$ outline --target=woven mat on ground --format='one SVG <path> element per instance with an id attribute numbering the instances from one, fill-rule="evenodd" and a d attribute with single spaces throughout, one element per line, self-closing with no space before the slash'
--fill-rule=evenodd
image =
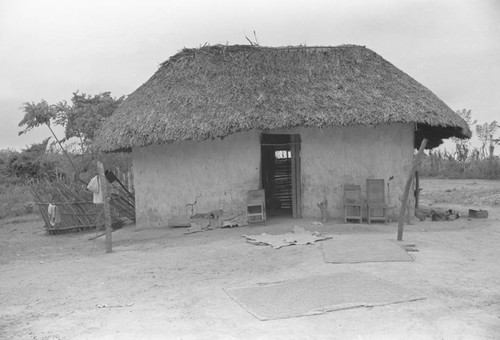
<path id="1" fill-rule="evenodd" d="M 258 245 L 269 245 L 276 249 L 287 246 L 298 245 L 304 245 L 313 244 L 318 241 L 327 240 L 332 237 L 323 236 L 318 232 L 312 232 L 307 230 L 302 227 L 294 226 L 292 231 L 287 233 L 278 235 L 274 235 L 263 233 L 259 235 L 243 235 L 247 240 L 247 242 Z"/>
<path id="2" fill-rule="evenodd" d="M 225 289 L 226 293 L 242 307 L 257 318 L 261 320 L 271 320 L 326 313 L 332 311 L 365 306 L 376 306 L 423 299 L 424 298 L 403 287 L 389 282 L 378 279 L 368 274 L 357 272 L 348 272 L 325 276 L 316 276 L 283 282 L 262 284 L 251 286 Z"/>
<path id="3" fill-rule="evenodd" d="M 381 235 L 336 235 L 330 240 L 323 242 L 322 249 L 324 261 L 328 263 L 350 263 L 373 262 L 413 261 L 415 259 L 409 254 L 393 240 L 381 238 Z M 388 237 L 386 235 L 382 237 Z"/>

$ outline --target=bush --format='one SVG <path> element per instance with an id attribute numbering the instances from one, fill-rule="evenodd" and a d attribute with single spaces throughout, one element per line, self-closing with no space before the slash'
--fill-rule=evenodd
<path id="1" fill-rule="evenodd" d="M 420 167 L 419 174 L 424 177 L 431 177 L 457 179 L 500 179 L 500 161 L 498 157 L 482 159 L 469 159 L 464 162 L 459 162 L 449 154 L 439 152 L 435 153 L 431 153 L 425 156 Z"/>
<path id="2" fill-rule="evenodd" d="M 4 218 L 9 217 L 18 216 L 30 213 L 33 213 L 36 209 L 32 195 L 30 189 L 29 185 L 4 185 L 0 187 L 0 218 Z"/>

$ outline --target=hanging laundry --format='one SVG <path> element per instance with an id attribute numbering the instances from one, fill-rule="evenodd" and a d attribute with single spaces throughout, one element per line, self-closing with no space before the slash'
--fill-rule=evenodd
<path id="1" fill-rule="evenodd" d="M 61 222 L 61 221 L 58 207 L 54 204 L 49 203 L 48 208 L 48 210 L 49 222 L 51 226 L 57 226 L 55 225 Z"/>
<path id="2" fill-rule="evenodd" d="M 100 181 L 98 176 L 94 176 L 90 181 L 87 187 L 87 189 L 93 193 L 93 203 L 98 204 L 102 204 L 103 202 L 102 187 L 101 189 Z"/>

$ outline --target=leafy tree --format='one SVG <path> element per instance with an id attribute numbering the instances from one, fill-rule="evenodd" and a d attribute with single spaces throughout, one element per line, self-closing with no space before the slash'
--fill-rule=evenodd
<path id="1" fill-rule="evenodd" d="M 476 125 L 476 132 L 481 142 L 481 147 L 480 151 L 483 158 L 484 159 L 488 158 L 488 177 L 491 179 L 495 178 L 496 174 L 498 171 L 498 162 L 494 158 L 494 150 L 495 146 L 498 142 L 498 139 L 494 138 L 498 129 L 498 124 L 496 120 L 495 120 L 490 123 L 485 123 L 481 125 Z M 489 147 L 489 156 L 486 150 L 487 144 Z"/>
<path id="2" fill-rule="evenodd" d="M 498 128 L 498 124 L 496 120 L 495 120 L 490 123 L 485 123 L 481 125 L 476 125 L 476 132 L 478 137 L 481 142 L 481 146 L 480 150 L 482 158 L 486 158 L 488 157 L 486 149 L 487 144 L 489 147 L 489 158 L 493 157 L 494 148 L 495 140 L 496 142 L 495 136 Z"/>
<path id="3" fill-rule="evenodd" d="M 468 160 L 471 149 L 471 144 L 470 139 L 460 139 L 454 137 L 450 139 L 455 143 L 456 149 L 455 153 L 456 159 L 459 163 L 463 164 Z M 462 118 L 463 118 L 471 130 L 472 132 L 472 128 L 477 122 L 477 120 L 473 120 L 471 110 L 462 109 L 455 112 Z"/>
<path id="4" fill-rule="evenodd" d="M 104 120 L 110 116 L 124 100 L 124 96 L 117 99 L 112 97 L 110 92 L 106 92 L 92 96 L 77 91 L 73 93 L 70 106 L 66 101 L 59 102 L 55 107 L 57 114 L 55 123 L 65 128 L 65 136 L 64 141 L 74 138 L 78 139 L 83 153 L 87 152 L 95 137 L 95 134 L 101 126 Z"/>
<path id="5" fill-rule="evenodd" d="M 65 128 L 65 134 L 64 141 L 68 141 L 72 138 L 76 138 L 79 142 L 80 152 L 80 171 L 86 171 L 89 166 L 95 158 L 91 145 L 95 137 L 96 133 L 100 128 L 105 119 L 112 115 L 113 113 L 124 100 L 124 96 L 117 99 L 112 97 L 110 92 L 106 92 L 92 96 L 87 94 L 75 91 L 69 105 L 66 101 L 61 102 L 56 105 L 57 116 L 54 122 Z"/>
<path id="6" fill-rule="evenodd" d="M 21 135 L 27 132 L 36 127 L 43 125 L 47 125 L 52 132 L 51 125 L 51 120 L 56 117 L 56 112 L 52 106 L 48 104 L 44 99 L 39 103 L 29 103 L 27 102 L 23 104 L 22 108 L 25 113 L 25 115 L 19 123 L 19 127 L 26 126 L 24 130 L 21 131 L 17 134 Z"/>
<path id="7" fill-rule="evenodd" d="M 11 158 L 19 153 L 18 151 L 7 149 L 3 149 L 5 150 L 0 150 L 0 184 L 10 184 L 11 180 L 11 175 L 8 166 Z M 1 185 L 0 188 L 1 190 Z"/>
<path id="8" fill-rule="evenodd" d="M 19 179 L 26 180 L 34 178 L 35 179 L 47 179 L 52 180 L 56 178 L 55 167 L 55 162 L 48 160 L 46 156 L 46 150 L 50 138 L 47 138 L 40 143 L 35 143 L 25 149 L 23 149 L 21 153 L 14 153 L 8 158 L 6 166 L 6 171 L 9 175 Z"/>
<path id="9" fill-rule="evenodd" d="M 74 168 L 78 174 L 78 170 L 67 153 L 61 142 L 57 137 L 51 127 L 51 121 L 56 118 L 57 114 L 56 108 L 52 105 L 49 105 L 46 101 L 42 99 L 40 103 L 31 103 L 27 102 L 23 104 L 22 109 L 25 113 L 23 119 L 19 122 L 18 126 L 21 127 L 25 126 L 24 130 L 18 132 L 18 136 L 26 133 L 34 128 L 42 125 L 46 125 Z"/>
<path id="10" fill-rule="evenodd" d="M 80 172 L 85 171 L 94 159 L 94 155 L 90 147 L 97 131 L 101 126 L 104 120 L 111 115 L 122 102 L 124 97 L 116 99 L 111 96 L 110 92 L 106 92 L 93 96 L 75 91 L 69 105 L 65 100 L 55 105 L 50 105 L 44 100 L 38 103 L 24 103 L 22 109 L 25 114 L 18 126 L 25 128 L 18 133 L 20 135 L 25 133 L 36 127 L 44 125 L 48 127 L 52 134 L 71 164 L 75 172 L 75 180 L 80 180 Z M 78 166 L 74 163 L 72 158 L 63 146 L 62 142 L 67 142 L 72 138 L 77 138 L 79 149 Z M 65 131 L 65 135 L 63 139 L 58 139 L 52 128 L 53 124 L 64 126 Z"/>

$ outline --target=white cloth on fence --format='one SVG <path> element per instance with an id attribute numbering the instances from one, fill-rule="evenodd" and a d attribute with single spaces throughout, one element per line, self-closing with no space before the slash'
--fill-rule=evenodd
<path id="1" fill-rule="evenodd" d="M 48 210 L 49 222 L 51 226 L 55 226 L 57 224 L 61 222 L 59 211 L 58 207 L 54 204 L 49 203 L 48 208 Z"/>
<path id="2" fill-rule="evenodd" d="M 91 191 L 93 194 L 93 203 L 97 204 L 101 204 L 103 203 L 103 199 L 102 190 L 98 176 L 94 176 L 90 181 L 87 187 L 87 189 Z"/>

